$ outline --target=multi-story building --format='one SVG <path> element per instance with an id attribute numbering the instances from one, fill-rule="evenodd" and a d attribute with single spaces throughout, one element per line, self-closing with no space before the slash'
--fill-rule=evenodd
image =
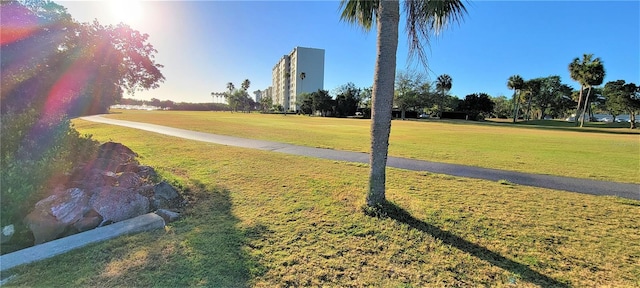
<path id="1" fill-rule="evenodd" d="M 324 49 L 300 47 L 295 47 L 291 53 L 284 55 L 274 67 L 272 71 L 272 98 L 275 105 L 280 104 L 287 110 L 297 111 L 299 108 L 296 104 L 299 95 L 303 93 L 311 93 L 323 88 L 324 84 Z"/>

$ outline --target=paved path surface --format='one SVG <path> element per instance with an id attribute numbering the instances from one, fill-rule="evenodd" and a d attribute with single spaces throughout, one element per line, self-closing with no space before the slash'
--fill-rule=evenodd
<path id="1" fill-rule="evenodd" d="M 483 179 L 495 181 L 504 180 L 520 185 L 530 186 L 597 195 L 611 195 L 631 199 L 640 200 L 640 185 L 556 176 L 533 174 L 476 167 L 462 165 L 441 163 L 394 157 L 389 157 L 387 166 L 397 168 L 419 171 L 425 171 L 456 176 Z M 123 126 L 187 139 L 239 147 L 271 151 L 289 154 L 343 161 L 363 163 L 369 163 L 369 155 L 365 153 L 334 150 L 301 146 L 268 141 L 250 139 L 199 132 L 151 124 L 104 118 L 97 115 L 80 118 L 85 120 L 107 124 Z"/>

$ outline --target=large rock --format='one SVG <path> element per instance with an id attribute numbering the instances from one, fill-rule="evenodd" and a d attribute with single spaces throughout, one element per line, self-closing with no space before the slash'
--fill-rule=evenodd
<path id="1" fill-rule="evenodd" d="M 88 170 L 93 169 L 103 170 L 113 172 L 115 173 L 121 165 L 125 164 L 127 162 L 123 162 L 118 159 L 104 158 L 95 158 L 87 163 L 84 167 Z"/>
<path id="2" fill-rule="evenodd" d="M 69 226 L 75 223 L 83 217 L 90 209 L 88 205 L 89 201 L 89 195 L 79 188 L 73 188 L 65 190 L 61 193 L 52 195 L 36 203 L 35 208 L 25 219 L 25 223 L 34 234 L 35 244 L 38 244 L 55 239 L 62 235 Z"/>
<path id="3" fill-rule="evenodd" d="M 162 181 L 154 186 L 153 207 L 158 209 L 165 208 L 175 208 L 181 205 L 182 200 L 176 189 L 165 181 Z"/>
<path id="4" fill-rule="evenodd" d="M 71 185 L 85 189 L 86 191 L 90 191 L 96 188 L 106 186 L 114 186 L 118 183 L 117 176 L 114 172 L 97 169 L 86 169 L 75 171 L 72 177 L 75 180 L 69 185 Z"/>
<path id="5" fill-rule="evenodd" d="M 155 180 L 158 176 L 156 172 L 153 167 L 147 166 L 142 166 L 142 165 L 138 167 L 138 171 L 137 173 L 140 178 L 147 180 Z"/>
<path id="6" fill-rule="evenodd" d="M 97 158 L 107 158 L 112 159 L 118 161 L 122 163 L 127 163 L 135 160 L 138 155 L 128 147 L 120 143 L 112 142 L 107 142 L 99 146 Z"/>
<path id="7" fill-rule="evenodd" d="M 122 188 L 132 189 L 136 189 L 140 187 L 142 184 L 142 180 L 136 173 L 130 172 L 124 172 L 117 177 L 118 186 Z"/>
<path id="8" fill-rule="evenodd" d="M 90 201 L 90 205 L 103 219 L 99 226 L 112 222 L 117 222 L 145 214 L 149 211 L 149 200 L 134 191 L 119 187 L 99 187 L 94 190 Z"/>

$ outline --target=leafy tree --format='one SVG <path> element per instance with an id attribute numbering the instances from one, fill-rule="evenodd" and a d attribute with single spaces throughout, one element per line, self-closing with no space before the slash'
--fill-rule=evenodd
<path id="1" fill-rule="evenodd" d="M 406 110 L 411 108 L 417 106 L 419 102 L 419 97 L 417 89 L 423 82 L 424 77 L 422 74 L 413 72 L 403 71 L 396 74 L 394 97 L 393 105 L 401 110 L 401 118 L 405 121 L 405 114 Z"/>
<path id="2" fill-rule="evenodd" d="M 396 56 L 398 41 L 398 26 L 400 18 L 399 5 L 397 1 L 342 0 L 340 6 L 343 10 L 341 19 L 358 25 L 367 31 L 371 30 L 372 25 L 375 21 L 377 28 L 377 48 L 372 97 L 371 146 L 370 162 L 369 189 L 366 202 L 369 207 L 379 207 L 386 203 L 385 191 L 386 169 L 388 146 L 391 124 L 391 111 L 393 98 L 396 63 Z M 410 55 L 418 55 L 426 67 L 426 57 L 423 40 L 427 40 L 430 33 L 438 33 L 451 22 L 459 21 L 466 10 L 461 0 L 446 1 L 430 0 L 421 1 L 404 1 L 404 5 L 407 23 L 406 28 L 410 45 Z"/>
<path id="3" fill-rule="evenodd" d="M 544 119 L 547 111 L 549 109 L 563 101 L 563 97 L 567 96 L 567 97 L 571 94 L 572 90 L 568 85 L 562 83 L 559 76 L 550 76 L 545 78 L 539 78 L 535 79 L 540 82 L 540 88 L 534 98 L 535 104 L 539 111 L 539 119 Z"/>
<path id="4" fill-rule="evenodd" d="M 500 96 L 496 97 L 492 97 L 491 99 L 494 104 L 493 115 L 497 118 L 509 118 L 511 115 L 511 107 L 512 105 L 510 100 L 505 96 Z"/>
<path id="5" fill-rule="evenodd" d="M 334 101 L 329 94 L 329 91 L 320 89 L 315 92 L 311 93 L 312 100 L 312 109 L 315 114 L 318 110 L 322 116 L 327 116 L 328 112 L 333 110 Z"/>
<path id="6" fill-rule="evenodd" d="M 80 24 L 73 21 L 64 8 L 50 1 L 30 1 L 27 7 L 16 1 L 2 1 L 2 27 L 31 27 L 32 31 L 25 33 L 26 29 L 8 29 L 6 36 L 3 28 L 2 53 L 2 108 L 19 110 L 33 108 L 41 110 L 47 106 L 46 113 L 58 113 L 73 116 L 106 112 L 110 106 L 120 100 L 125 90 L 131 94 L 137 91 L 156 88 L 165 79 L 159 69 L 163 66 L 153 61 L 156 50 L 147 42 L 148 36 L 137 31 L 124 24 L 104 26 L 97 22 Z"/>
<path id="7" fill-rule="evenodd" d="M 360 107 L 363 108 L 369 108 L 371 107 L 372 91 L 372 86 L 368 87 L 366 87 L 361 89 L 360 96 Z"/>
<path id="8" fill-rule="evenodd" d="M 313 98 L 311 93 L 301 93 L 297 98 L 297 103 L 296 103 L 300 108 L 300 112 L 301 110 L 303 114 L 308 114 L 310 117 L 313 113 Z"/>
<path id="9" fill-rule="evenodd" d="M 343 117 L 355 115 L 357 109 L 360 102 L 360 89 L 356 88 L 353 83 L 348 83 L 343 85 L 337 89 L 339 93 L 336 95 L 335 108 L 335 112 L 337 117 Z"/>
<path id="10" fill-rule="evenodd" d="M 466 96 L 465 99 L 460 102 L 457 110 L 468 112 L 471 120 L 478 120 L 485 117 L 483 115 L 489 115 L 494 109 L 495 104 L 494 103 L 489 95 L 485 93 L 474 93 Z"/>
<path id="11" fill-rule="evenodd" d="M 267 112 L 272 106 L 273 105 L 273 101 L 271 96 L 267 96 L 269 97 L 261 97 L 260 102 L 261 109 L 263 112 Z"/>
<path id="12" fill-rule="evenodd" d="M 452 79 L 449 75 L 445 74 L 438 76 L 436 83 L 436 89 L 441 92 L 441 98 L 439 102 L 439 117 L 443 116 L 442 115 L 444 103 L 445 96 L 448 91 L 452 88 Z"/>
<path id="13" fill-rule="evenodd" d="M 513 123 L 517 122 L 519 107 L 520 100 L 520 96 L 519 94 L 521 90 L 524 86 L 524 82 L 523 78 L 519 75 L 513 75 L 508 79 L 507 86 L 509 89 L 514 90 L 512 101 L 514 107 L 513 110 Z"/>
<path id="14" fill-rule="evenodd" d="M 635 116 L 640 110 L 640 87 L 633 83 L 627 83 L 623 80 L 618 80 L 616 81 L 611 81 L 606 83 L 603 90 L 603 94 L 606 100 L 606 105 L 609 110 L 614 112 L 613 115 L 620 114 L 627 112 L 630 116 L 630 129 L 636 129 Z"/>

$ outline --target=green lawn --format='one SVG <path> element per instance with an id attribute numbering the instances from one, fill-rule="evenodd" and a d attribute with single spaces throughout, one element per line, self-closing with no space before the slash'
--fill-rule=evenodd
<path id="1" fill-rule="evenodd" d="M 380 219 L 366 216 L 361 212 L 367 183 L 367 165 L 332 161 L 190 141 L 131 129 L 75 120 L 76 127 L 83 133 L 92 133 L 97 140 L 121 142 L 140 154 L 140 162 L 157 168 L 161 175 L 186 190 L 192 202 L 180 221 L 170 224 L 165 230 L 122 237 L 35 264 L 17 268 L 2 275 L 18 275 L 8 286 L 46 287 L 147 286 L 170 287 L 204 286 L 219 287 L 276 287 L 299 286 L 360 287 L 370 286 L 397 287 L 486 286 L 549 287 L 631 287 L 640 285 L 640 233 L 640 202 L 611 197 L 601 197 L 486 181 L 389 168 L 387 197 L 400 208 L 393 218 Z M 425 129 L 436 124 L 408 123 L 394 127 L 416 125 Z M 285 116 L 302 122 L 324 120 Z"/>
<path id="2" fill-rule="evenodd" d="M 617 129 L 558 127 L 556 121 L 549 121 L 553 126 L 531 126 L 500 123 L 480 123 L 464 121 L 407 121 L 393 120 L 389 154 L 395 156 L 425 160 L 533 173 L 633 183 L 640 183 L 640 134 L 621 128 Z M 369 120 L 355 119 L 343 119 L 289 115 L 273 115 L 220 112 L 143 111 L 119 111 L 107 117 L 126 120 L 145 122 L 204 132 L 275 141 L 308 146 L 362 152 L 369 152 Z"/>

